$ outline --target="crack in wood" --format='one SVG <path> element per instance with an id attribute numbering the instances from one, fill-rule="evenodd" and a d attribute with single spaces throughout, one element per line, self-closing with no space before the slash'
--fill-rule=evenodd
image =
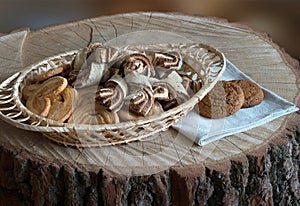
<path id="1" fill-rule="evenodd" d="M 87 45 L 87 47 L 90 46 L 91 42 L 92 44 L 93 38 L 93 27 L 91 27 L 91 26 L 87 24 L 85 25 L 89 26 L 90 30 L 90 32 L 89 37 L 90 37 L 89 41 Z"/>
<path id="2" fill-rule="evenodd" d="M 106 156 L 104 164 L 104 166 L 111 166 L 106 164 L 108 163 L 111 151 L 109 151 L 109 152 Z"/>
<path id="3" fill-rule="evenodd" d="M 102 33 L 100 31 L 97 26 L 92 20 L 93 19 L 89 19 L 89 20 L 93 25 L 96 30 L 100 36 L 104 41 L 104 42 L 108 42 L 107 41 L 104 37 Z"/>
<path id="4" fill-rule="evenodd" d="M 178 161 L 177 164 L 179 161 L 180 166 L 182 166 L 183 168 L 184 165 L 181 159 L 183 157 L 180 157 L 179 153 L 175 144 L 174 143 L 173 141 L 172 144 L 175 150 L 177 157 Z"/>
<path id="5" fill-rule="evenodd" d="M 233 145 L 242 152 L 243 150 L 241 148 L 228 138 L 226 136 L 225 139 Z"/>
<path id="6" fill-rule="evenodd" d="M 143 142 L 142 145 L 142 165 L 145 166 L 145 152 L 146 154 Z"/>
<path id="7" fill-rule="evenodd" d="M 118 31 L 114 24 L 110 21 L 110 23 L 112 26 L 115 32 L 115 37 L 117 40 L 118 35 Z"/>
<path id="8" fill-rule="evenodd" d="M 130 30 L 132 31 L 133 30 L 134 20 L 132 16 L 131 19 L 131 26 Z"/>
<path id="9" fill-rule="evenodd" d="M 191 156 L 193 159 L 194 163 L 197 163 L 197 161 L 193 153 L 193 150 L 189 150 L 189 152 Z"/>
<path id="10" fill-rule="evenodd" d="M 211 143 L 216 147 L 214 148 L 216 148 L 222 153 L 227 157 L 225 158 L 228 158 L 228 154 L 226 153 L 222 150 L 219 148 L 221 147 L 217 146 L 219 145 L 214 142 Z"/>
<path id="11" fill-rule="evenodd" d="M 75 156 L 75 162 L 78 162 L 79 159 L 83 154 L 84 149 L 78 148 L 79 153 L 78 154 L 76 158 Z"/>
<path id="12" fill-rule="evenodd" d="M 89 40 L 82 36 L 77 32 L 70 27 L 71 26 L 66 26 L 66 28 L 73 32 L 80 38 L 84 41 L 87 42 L 89 42 Z M 79 23 L 77 23 L 77 26 L 79 27 L 82 25 Z M 73 28 L 73 25 L 72 26 Z"/>
<path id="13" fill-rule="evenodd" d="M 149 24 L 152 17 L 153 13 L 150 13 L 150 14 L 146 23 L 144 27 L 145 30 L 148 26 L 148 24 Z"/>

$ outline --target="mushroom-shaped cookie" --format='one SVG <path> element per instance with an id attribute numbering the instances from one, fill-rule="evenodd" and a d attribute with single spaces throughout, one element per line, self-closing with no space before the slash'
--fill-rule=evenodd
<path id="1" fill-rule="evenodd" d="M 169 98 L 169 92 L 168 88 L 167 88 L 164 86 L 155 86 L 153 90 L 154 98 L 157 100 L 168 100 Z"/>
<path id="2" fill-rule="evenodd" d="M 126 97 L 128 93 L 128 89 L 127 84 L 123 78 L 119 75 L 117 74 L 107 81 L 104 88 L 101 88 L 97 91 L 96 96 L 96 101 L 101 105 L 105 106 L 108 110 L 112 111 L 116 111 L 120 110 L 123 105 L 125 97 Z"/>
<path id="3" fill-rule="evenodd" d="M 158 82 L 154 82 L 153 85 L 155 93 L 155 96 L 158 96 L 158 91 L 156 88 L 157 86 L 166 88 L 167 91 L 168 89 L 169 95 L 168 93 L 168 98 L 162 99 L 157 99 L 162 105 L 165 111 L 166 110 L 167 110 L 175 107 L 183 103 L 189 99 L 189 95 L 184 86 L 182 77 L 175 71 L 172 71 L 167 77 L 163 79 Z"/>
<path id="4" fill-rule="evenodd" d="M 126 56 L 124 61 L 121 64 L 121 68 L 123 71 L 125 75 L 127 71 L 135 71 L 146 76 L 150 77 L 155 75 L 155 71 L 153 66 L 150 60 L 145 54 L 139 53 L 134 53 L 127 56 Z"/>
<path id="5" fill-rule="evenodd" d="M 172 51 L 168 52 L 155 52 L 153 62 L 154 67 L 156 67 L 171 70 L 180 70 L 182 66 L 183 63 L 182 58 L 180 53 L 176 51 Z"/>
<path id="6" fill-rule="evenodd" d="M 179 105 L 177 101 L 176 100 L 175 98 L 173 101 L 160 101 L 160 103 L 164 111 L 166 111 L 176 107 Z"/>
<path id="7" fill-rule="evenodd" d="M 141 119 L 145 118 L 144 117 L 140 115 L 133 113 L 129 111 L 128 105 L 125 104 L 119 112 L 118 110 L 118 115 L 121 121 L 125 122 L 126 121 L 135 121 Z M 161 114 L 164 111 L 160 103 L 156 101 L 155 101 L 148 115 L 149 116 Z"/>
<path id="8" fill-rule="evenodd" d="M 173 88 L 172 84 L 171 86 L 168 82 L 158 81 L 160 82 L 154 82 L 153 84 L 153 88 L 154 98 L 157 100 L 171 101 L 177 98 L 177 91 Z"/>
<path id="9" fill-rule="evenodd" d="M 172 71 L 167 77 L 161 80 L 161 81 L 169 83 L 176 91 L 178 93 L 182 93 L 187 94 L 187 92 L 184 87 L 182 83 L 183 83 L 183 79 L 182 78 L 176 71 Z"/>
<path id="10" fill-rule="evenodd" d="M 129 111 L 135 114 L 143 116 L 148 116 L 153 106 L 154 102 L 154 98 L 153 93 L 150 88 L 146 87 L 144 88 L 132 95 L 132 96 L 129 101 Z"/>
<path id="11" fill-rule="evenodd" d="M 38 115 L 45 117 L 47 116 L 50 110 L 51 105 L 51 101 L 50 98 L 44 97 L 43 96 L 39 97 L 35 95 L 31 95 L 26 102 L 26 107 L 32 112 Z"/>

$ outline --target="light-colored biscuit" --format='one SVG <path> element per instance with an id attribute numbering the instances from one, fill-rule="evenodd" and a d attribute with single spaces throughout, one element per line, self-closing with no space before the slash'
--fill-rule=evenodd
<path id="1" fill-rule="evenodd" d="M 61 96 L 62 93 L 59 94 L 50 98 L 51 102 L 52 103 L 60 101 L 60 102 L 64 101 L 62 95 Z"/>
<path id="2" fill-rule="evenodd" d="M 60 74 L 64 71 L 64 67 L 63 66 L 59 66 L 59 67 L 49 70 L 46 72 L 38 75 L 34 77 L 34 81 L 37 82 L 41 82 L 46 80 L 56 75 Z"/>
<path id="3" fill-rule="evenodd" d="M 61 93 L 67 86 L 68 84 L 67 79 L 63 78 L 65 77 L 56 76 L 51 78 L 50 78 L 41 84 L 40 83 L 40 87 L 32 94 L 39 97 L 43 97 L 52 98 L 57 95 Z"/>
<path id="4" fill-rule="evenodd" d="M 45 117 L 47 116 L 50 110 L 51 105 L 51 101 L 50 98 L 44 97 L 38 97 L 34 95 L 30 96 L 26 102 L 26 107 L 32 112 L 38 115 Z"/>
<path id="5" fill-rule="evenodd" d="M 47 118 L 51 119 L 56 121 L 63 122 L 68 119 L 71 115 L 75 107 L 76 102 L 77 98 L 77 91 L 73 88 L 71 86 L 67 86 L 61 93 L 59 96 L 61 96 L 63 101 L 61 101 L 58 99 L 54 99 L 52 102 L 52 104 L 49 112 L 47 116 Z"/>
<path id="6" fill-rule="evenodd" d="M 66 88 L 68 83 L 66 79 L 62 77 L 53 77 L 47 80 L 41 84 L 34 84 L 24 87 L 23 91 L 23 96 L 26 101 L 26 106 L 29 110 L 38 115 L 46 117 L 48 114 L 50 110 L 51 104 L 51 100 L 55 99 L 57 95 L 58 95 Z"/>
<path id="7" fill-rule="evenodd" d="M 26 86 L 25 86 L 22 91 L 22 95 L 24 99 L 25 100 L 26 100 L 31 96 L 39 89 L 40 85 L 41 84 L 31 84 Z"/>
<path id="8" fill-rule="evenodd" d="M 119 117 L 116 112 L 110 111 L 108 111 L 104 106 L 102 109 L 98 109 L 98 111 L 96 111 L 96 113 L 98 120 L 99 124 L 113 124 L 118 123 L 120 122 Z"/>
<path id="9" fill-rule="evenodd" d="M 73 124 L 80 124 L 91 125 L 95 125 L 99 124 L 99 121 L 95 111 L 95 104 L 87 104 L 77 107 L 76 108 L 68 120 L 68 123 Z"/>

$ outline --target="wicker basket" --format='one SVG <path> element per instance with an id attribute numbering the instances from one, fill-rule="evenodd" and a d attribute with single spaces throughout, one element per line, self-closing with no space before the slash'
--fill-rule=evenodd
<path id="1" fill-rule="evenodd" d="M 181 71 L 191 78 L 202 82 L 202 88 L 187 101 L 174 108 L 157 115 L 150 116 L 136 121 L 131 121 L 114 124 L 103 124 L 97 125 L 75 124 L 61 123 L 40 116 L 33 113 L 24 106 L 21 100 L 21 92 L 26 82 L 36 74 L 39 74 L 59 66 L 70 63 L 77 51 L 71 51 L 51 57 L 30 66 L 24 70 L 13 75 L 3 82 L 0 86 L 0 116 L 7 122 L 19 128 L 27 130 L 40 132 L 49 139 L 55 142 L 66 146 L 83 147 L 99 147 L 127 143 L 141 139 L 162 131 L 166 130 L 193 109 L 196 104 L 212 89 L 226 68 L 226 63 L 224 55 L 217 50 L 209 46 L 201 44 L 159 44 L 161 45 L 134 46 L 138 49 L 147 50 L 171 51 L 174 50 L 178 51 L 183 55 L 184 61 L 191 66 Z"/>

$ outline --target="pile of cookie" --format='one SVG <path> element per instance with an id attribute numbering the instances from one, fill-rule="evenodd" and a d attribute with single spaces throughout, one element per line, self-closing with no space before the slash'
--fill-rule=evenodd
<path id="1" fill-rule="evenodd" d="M 199 114 L 205 117 L 215 119 L 219 118 L 223 118 L 234 114 L 242 108 L 246 108 L 253 107 L 261 103 L 264 98 L 264 94 L 262 89 L 255 83 L 251 81 L 247 80 L 233 80 L 231 81 L 219 81 L 215 86 L 198 104 L 198 108 Z"/>
<path id="2" fill-rule="evenodd" d="M 201 88 L 200 82 L 194 80 L 180 72 L 186 65 L 180 52 L 172 51 L 161 52 L 159 51 L 132 51 L 129 53 L 122 53 L 118 49 L 95 43 L 79 51 L 74 57 L 71 64 L 57 67 L 37 75 L 32 78 L 22 90 L 22 98 L 23 102 L 30 111 L 36 114 L 59 122 L 85 124 L 95 125 L 96 124 L 110 124 L 135 120 L 157 114 L 175 107 L 185 102 L 196 92 Z"/>
<path id="3" fill-rule="evenodd" d="M 34 77 L 33 81 L 34 83 L 28 85 L 23 88 L 22 93 L 23 100 L 27 108 L 34 113 L 44 117 L 47 117 L 56 121 L 64 122 L 70 115 L 72 111 L 72 103 L 77 96 L 77 91 L 69 85 L 67 79 L 61 76 L 56 76 L 56 74 L 60 74 L 64 69 L 63 67 L 59 67 L 42 74 Z"/>

